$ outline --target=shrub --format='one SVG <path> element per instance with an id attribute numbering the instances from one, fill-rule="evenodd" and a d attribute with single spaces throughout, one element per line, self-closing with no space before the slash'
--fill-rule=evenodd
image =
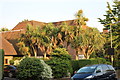
<path id="1" fill-rule="evenodd" d="M 73 60 L 72 63 L 73 71 L 77 71 L 78 69 L 87 65 L 100 64 L 110 64 L 112 63 L 108 62 L 103 58 L 95 58 L 97 59 L 91 58 L 93 59 L 85 59 L 77 60 Z"/>
<path id="2" fill-rule="evenodd" d="M 53 73 L 54 78 L 60 78 L 64 77 L 69 76 L 69 73 L 72 73 L 71 59 L 71 57 L 68 53 L 65 48 L 56 48 L 53 52 L 52 54 L 51 52 L 51 59 L 45 62 L 47 63 L 47 64 L 51 66 Z"/>
<path id="3" fill-rule="evenodd" d="M 65 60 L 71 60 L 71 56 L 69 54 L 66 50 L 65 48 L 56 48 L 51 54 L 52 57 L 55 58 L 59 58 Z"/>
<path id="4" fill-rule="evenodd" d="M 48 80 L 48 78 L 52 78 L 52 71 L 50 67 L 46 64 L 45 65 L 44 61 L 41 60 L 36 58 L 24 58 L 20 63 L 18 66 L 18 76 L 17 74 L 18 79 L 23 80 Z"/>
<path id="5" fill-rule="evenodd" d="M 14 65 L 14 60 L 10 60 L 9 63 L 10 61 L 10 65 Z"/>
<path id="6" fill-rule="evenodd" d="M 72 68 L 70 62 L 68 61 L 57 58 L 54 58 L 52 59 L 48 61 L 47 60 L 47 64 L 51 66 L 53 73 L 54 78 L 61 78 L 67 76 L 69 76 L 69 73 L 72 72 Z"/>

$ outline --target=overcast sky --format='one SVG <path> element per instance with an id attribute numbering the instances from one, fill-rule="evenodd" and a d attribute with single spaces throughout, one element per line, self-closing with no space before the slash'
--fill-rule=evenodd
<path id="1" fill-rule="evenodd" d="M 34 20 L 42 22 L 55 22 L 59 21 L 70 20 L 75 19 L 75 14 L 78 10 L 82 9 L 85 17 L 89 18 L 89 22 L 88 20 L 87 25 L 91 27 L 95 27 L 102 31 L 103 26 L 99 23 L 97 18 L 104 18 L 103 15 L 104 15 L 106 10 L 107 10 L 106 5 L 107 7 L 107 2 L 110 2 L 111 5 L 113 5 L 112 0 L 0 0 L 0 28 L 5 27 L 11 29 L 17 25 L 17 24 L 25 19 L 32 20 Z"/>

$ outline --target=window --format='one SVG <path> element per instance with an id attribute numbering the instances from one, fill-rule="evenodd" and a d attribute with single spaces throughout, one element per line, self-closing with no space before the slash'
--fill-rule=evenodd
<path id="1" fill-rule="evenodd" d="M 102 72 L 102 67 L 100 66 L 99 65 L 96 69 L 96 73 Z"/>
<path id="2" fill-rule="evenodd" d="M 104 72 L 109 71 L 109 69 L 107 65 L 102 65 L 103 71 L 106 71 Z"/>
<path id="3" fill-rule="evenodd" d="M 5 64 L 9 63 L 8 62 L 8 59 L 5 59 Z"/>
<path id="4" fill-rule="evenodd" d="M 97 66 L 87 66 L 89 67 L 84 67 L 78 70 L 77 73 L 93 73 L 96 67 Z"/>
<path id="5" fill-rule="evenodd" d="M 110 65 L 108 65 L 109 69 L 109 71 L 114 71 L 114 68 Z"/>

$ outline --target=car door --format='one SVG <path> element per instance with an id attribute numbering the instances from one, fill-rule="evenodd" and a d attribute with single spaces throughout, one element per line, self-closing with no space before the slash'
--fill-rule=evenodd
<path id="1" fill-rule="evenodd" d="M 101 66 L 100 65 L 96 68 L 95 73 L 95 79 L 99 80 L 103 80 L 103 71 Z"/>
<path id="2" fill-rule="evenodd" d="M 114 68 L 110 65 L 106 65 L 110 68 L 109 69 L 108 71 L 110 80 L 111 78 L 115 78 L 116 77 L 116 73 Z"/>
<path id="3" fill-rule="evenodd" d="M 106 65 L 102 65 L 103 71 L 103 75 L 104 79 L 109 79 L 109 75 L 110 75 L 109 71 L 109 67 Z"/>

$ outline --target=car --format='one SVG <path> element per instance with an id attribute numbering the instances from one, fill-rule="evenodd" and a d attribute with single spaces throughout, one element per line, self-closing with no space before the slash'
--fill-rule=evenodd
<path id="1" fill-rule="evenodd" d="M 4 76 L 12 78 L 13 76 L 14 78 L 17 72 L 17 68 L 15 66 L 11 65 L 4 65 Z"/>
<path id="2" fill-rule="evenodd" d="M 91 65 L 80 68 L 71 78 L 71 80 L 117 80 L 116 75 L 115 69 L 114 69 L 112 65 L 102 64 L 97 64 L 95 65 Z"/>

